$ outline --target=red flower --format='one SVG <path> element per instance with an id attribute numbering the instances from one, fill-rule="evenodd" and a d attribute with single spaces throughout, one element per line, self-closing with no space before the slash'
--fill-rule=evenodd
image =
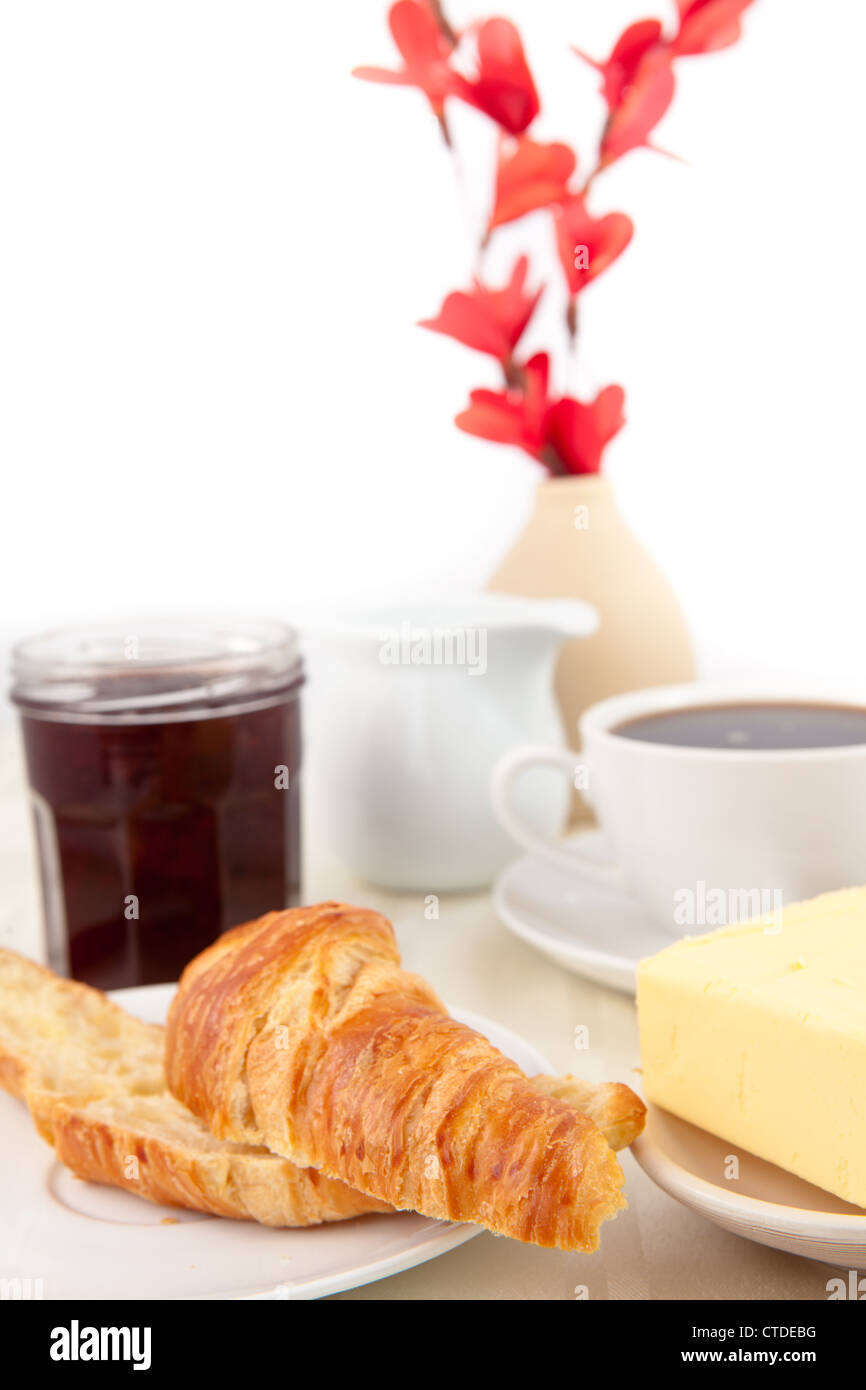
<path id="1" fill-rule="evenodd" d="M 560 143 L 541 144 L 524 135 L 515 143 L 503 141 L 500 146 L 496 178 L 494 205 L 488 224 L 488 234 L 496 227 L 520 217 L 531 211 L 562 202 L 567 195 L 567 184 L 576 167 L 576 156 L 567 145 Z"/>
<path id="2" fill-rule="evenodd" d="M 579 50 L 573 51 L 602 74 L 602 92 L 610 112 L 600 145 L 600 168 L 609 164 L 631 149 L 647 145 L 649 134 L 664 114 L 672 100 L 675 86 L 672 65 L 672 51 L 663 39 L 661 25 L 657 20 L 639 21 L 624 31 L 605 63 L 598 62 Z"/>
<path id="3" fill-rule="evenodd" d="M 497 442 L 517 445 L 536 458 L 541 459 L 545 443 L 544 422 L 549 405 L 547 397 L 549 370 L 549 359 L 547 353 L 539 353 L 529 360 L 521 371 L 521 387 L 499 392 L 484 388 L 470 392 L 470 406 L 456 417 L 456 424 L 465 432 Z"/>
<path id="4" fill-rule="evenodd" d="M 353 69 L 353 75 L 366 80 L 395 85 L 416 87 L 425 93 L 441 123 L 444 118 L 444 101 L 447 96 L 456 94 L 462 81 L 449 64 L 454 45 L 443 33 L 427 5 L 420 0 L 398 0 L 389 11 L 388 21 L 393 39 L 403 59 L 404 65 L 398 72 L 371 66 Z"/>
<path id="5" fill-rule="evenodd" d="M 549 409 L 546 422 L 546 435 L 548 444 L 563 463 L 565 472 L 572 474 L 599 473 L 604 447 L 624 425 L 624 392 L 619 385 L 611 385 L 601 390 L 590 404 L 586 404 L 569 397 L 562 398 Z"/>
<path id="6" fill-rule="evenodd" d="M 671 47 L 678 56 L 694 55 L 722 49 L 735 43 L 741 35 L 741 16 L 753 0 L 677 0 L 680 19 L 679 29 Z"/>
<path id="7" fill-rule="evenodd" d="M 612 263 L 625 249 L 632 237 L 634 229 L 631 219 L 625 214 L 613 212 L 596 219 L 589 212 L 582 196 L 573 193 L 555 212 L 555 227 L 558 253 L 571 295 L 575 296 Z"/>
<path id="8" fill-rule="evenodd" d="M 421 326 L 454 338 L 469 347 L 493 356 L 503 363 L 508 362 L 533 313 L 542 292 L 528 293 L 524 288 L 528 270 L 528 259 L 524 254 L 515 264 L 509 282 L 499 290 L 484 285 L 476 278 L 470 291 L 452 293 L 447 296 L 436 318 L 420 322 Z"/>
<path id="9" fill-rule="evenodd" d="M 492 19 L 480 24 L 476 39 L 477 65 L 475 75 L 468 79 L 452 67 L 455 44 L 453 32 L 443 27 L 424 0 L 398 0 L 389 10 L 389 28 L 405 65 L 397 71 L 375 67 L 354 68 L 354 75 L 366 80 L 394 85 L 413 86 L 424 92 L 444 128 L 444 100 L 450 96 L 458 97 L 489 116 L 510 134 L 521 134 L 537 115 L 540 107 L 537 91 L 527 63 L 520 35 L 512 23 L 504 19 Z"/>
<path id="10" fill-rule="evenodd" d="M 484 389 L 470 392 L 470 406 L 457 417 L 456 424 L 467 433 L 496 442 L 516 445 L 544 464 L 554 475 L 598 473 L 604 447 L 622 426 L 624 394 L 619 386 L 607 387 L 588 405 L 567 396 L 552 402 L 548 397 L 549 361 L 547 354 L 539 352 L 522 369 L 522 382 L 519 388 L 498 392 Z"/>
<path id="11" fill-rule="evenodd" d="M 622 33 L 606 62 L 599 62 L 575 47 L 573 51 L 602 75 L 602 91 L 610 111 L 614 110 L 621 102 L 624 92 L 634 81 L 641 61 L 647 53 L 662 43 L 662 26 L 658 20 L 645 20 L 633 24 Z"/>
<path id="12" fill-rule="evenodd" d="M 669 107 L 674 95 L 675 85 L 670 52 L 664 47 L 650 50 L 641 60 L 631 84 L 625 88 L 621 100 L 611 113 L 604 131 L 600 145 L 600 167 L 604 167 L 632 149 L 649 146 L 649 135 Z"/>
<path id="13" fill-rule="evenodd" d="M 458 94 L 467 102 L 486 114 L 512 135 L 520 135 L 538 115 L 540 107 L 537 91 L 527 63 L 520 35 L 514 25 L 506 19 L 495 18 L 482 23 L 477 34 L 477 74 L 472 80 L 463 82 Z"/>

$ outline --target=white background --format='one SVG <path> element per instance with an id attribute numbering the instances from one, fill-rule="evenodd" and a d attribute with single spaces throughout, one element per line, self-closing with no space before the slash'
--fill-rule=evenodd
<path id="1" fill-rule="evenodd" d="M 74 619 L 178 610 L 247 611 L 288 617 L 312 603 L 482 583 L 524 518 L 539 471 L 524 455 L 460 435 L 450 422 L 473 386 L 497 384 L 495 364 L 416 326 L 474 267 L 469 225 L 485 215 L 494 130 L 472 111 L 453 111 L 468 209 L 423 97 L 352 80 L 353 64 L 394 62 L 381 0 L 299 4 L 279 0 L 5 0 L 0 6 L 0 449 L 5 478 L 0 639 Z M 586 391 L 615 380 L 626 386 L 629 424 L 606 456 L 624 511 L 674 580 L 694 627 L 704 672 L 802 673 L 866 680 L 863 610 L 864 568 L 862 101 L 863 6 L 854 0 L 756 0 L 738 48 L 680 64 L 678 97 L 655 137 L 689 164 L 637 151 L 599 180 L 593 210 L 625 209 L 638 227 L 629 252 L 583 299 L 579 373 L 560 364 L 559 385 Z M 627 0 L 509 0 L 501 7 L 520 24 L 545 107 L 536 136 L 574 141 L 586 168 L 604 115 L 594 74 L 569 52 L 569 41 L 604 56 L 623 24 L 653 9 Z M 548 220 L 542 215 L 502 235 L 489 260 L 492 279 L 525 244 L 553 283 Z M 562 348 L 551 303 L 529 344 Z M 451 0 L 457 24 L 485 9 Z"/>

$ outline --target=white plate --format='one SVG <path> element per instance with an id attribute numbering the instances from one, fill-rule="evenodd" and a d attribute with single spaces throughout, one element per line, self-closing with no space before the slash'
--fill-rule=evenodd
<path id="1" fill-rule="evenodd" d="M 124 1191 L 81 1182 L 64 1169 L 36 1133 L 22 1104 L 0 1092 L 0 1276 L 5 1279 L 40 1280 L 44 1298 L 110 1299 L 236 1298 L 309 1299 L 356 1287 L 410 1268 L 457 1247 L 480 1232 L 478 1227 L 429 1220 L 415 1214 L 372 1215 L 304 1230 L 281 1230 L 150 1204 Z M 516 1034 L 466 1010 L 454 1010 L 455 1016 L 479 1031 L 530 1074 L 551 1072 L 550 1062 Z M 163 985 L 116 991 L 112 996 L 125 1008 L 147 1021 L 162 1022 L 176 986 Z"/>
<path id="2" fill-rule="evenodd" d="M 673 939 L 655 926 L 635 899 L 622 891 L 594 884 L 527 854 L 513 863 L 498 878 L 493 889 L 493 904 L 498 917 L 509 930 L 550 959 L 589 980 L 629 994 L 635 993 L 637 964 L 642 957 L 653 955 Z M 581 850 L 602 860 L 611 858 L 600 832 L 581 832 Z"/>
<path id="3" fill-rule="evenodd" d="M 658 1107 L 649 1105 L 645 1131 L 631 1148 L 640 1166 L 664 1191 L 722 1228 L 761 1244 L 845 1268 L 866 1269 L 866 1212 L 674 1116 Z M 739 1176 L 734 1180 L 724 1177 L 731 1154 L 737 1157 Z"/>

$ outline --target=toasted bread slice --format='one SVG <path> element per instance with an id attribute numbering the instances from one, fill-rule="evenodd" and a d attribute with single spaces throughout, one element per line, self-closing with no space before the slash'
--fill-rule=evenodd
<path id="1" fill-rule="evenodd" d="M 285 1227 L 308 1226 L 390 1208 L 343 1185 L 256 1147 L 219 1141 L 166 1089 L 163 1074 L 163 1028 L 132 1017 L 96 989 L 63 978 L 12 952 L 0 949 L 0 1086 L 27 1102 L 38 1131 L 76 1175 L 89 1181 L 117 1186 L 158 1203 Z"/>

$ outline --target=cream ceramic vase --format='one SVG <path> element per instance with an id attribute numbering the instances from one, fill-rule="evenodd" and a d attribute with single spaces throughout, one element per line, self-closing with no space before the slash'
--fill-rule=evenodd
<path id="1" fill-rule="evenodd" d="M 600 699 L 646 687 L 693 681 L 695 674 L 693 652 L 685 620 L 672 588 L 650 555 L 622 519 L 607 479 L 596 475 L 543 481 L 538 487 L 529 523 L 491 577 L 488 587 L 495 591 L 535 597 L 581 598 L 593 604 L 601 620 L 596 635 L 563 645 L 558 661 L 555 687 L 570 745 L 578 749 L 578 721 L 583 710 Z M 588 818 L 588 810 L 575 798 L 572 823 Z"/>

